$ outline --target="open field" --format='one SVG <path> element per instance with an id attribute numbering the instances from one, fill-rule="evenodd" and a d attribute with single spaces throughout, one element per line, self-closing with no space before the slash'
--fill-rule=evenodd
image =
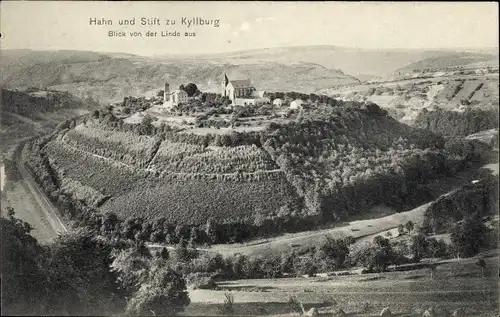
<path id="1" fill-rule="evenodd" d="M 218 283 L 218 290 L 190 290 L 191 305 L 186 310 L 185 315 L 218 315 L 217 305 L 223 302 L 225 292 L 229 292 L 235 297 L 235 315 L 254 315 L 293 316 L 292 310 L 287 304 L 290 296 L 294 296 L 304 303 L 306 310 L 313 306 L 319 309 L 320 314 L 324 315 L 339 307 L 351 316 L 377 316 L 384 307 L 388 307 L 399 316 L 411 316 L 411 312 L 421 311 L 420 317 L 424 309 L 432 306 L 450 311 L 460 308 L 465 309 L 467 316 L 496 316 L 498 307 L 498 286 L 495 277 L 498 273 L 498 251 L 484 253 L 487 265 L 483 277 L 479 268 L 475 264 L 475 258 L 463 259 L 458 263 L 453 260 L 444 260 L 439 262 L 433 279 L 428 268 L 377 274 L 366 274 L 360 275 L 250 280 L 241 280 Z M 362 309 L 367 302 L 367 310 Z"/>
<path id="2" fill-rule="evenodd" d="M 417 226 L 423 222 L 423 215 L 430 202 L 419 207 L 409 211 L 394 214 L 380 218 L 354 221 L 338 224 L 335 228 L 295 233 L 285 234 L 281 236 L 268 239 L 255 241 L 244 244 L 218 245 L 213 246 L 210 250 L 226 255 L 239 253 L 252 256 L 259 255 L 274 254 L 288 250 L 309 245 L 313 245 L 319 241 L 323 237 L 328 236 L 336 239 L 351 236 L 358 239 L 366 236 L 370 236 L 391 229 L 396 228 L 399 224 L 404 223 L 410 220 Z"/>

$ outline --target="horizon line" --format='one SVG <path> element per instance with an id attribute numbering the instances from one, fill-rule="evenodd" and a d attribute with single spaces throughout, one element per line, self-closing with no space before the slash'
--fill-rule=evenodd
<path id="1" fill-rule="evenodd" d="M 87 52 L 110 54 L 123 54 L 144 57 L 158 57 L 169 56 L 173 57 L 190 56 L 207 56 L 220 54 L 249 52 L 263 50 L 299 48 L 315 48 L 326 47 L 350 50 L 373 51 L 448 51 L 463 52 L 469 50 L 499 50 L 499 46 L 492 46 L 470 47 L 465 46 L 457 47 L 443 47 L 407 48 L 372 48 L 341 46 L 330 44 L 316 44 L 314 45 L 295 45 L 279 46 L 245 49 L 229 50 L 216 52 L 200 53 L 180 53 L 152 54 L 147 54 L 131 53 L 120 51 L 106 51 L 83 49 L 59 48 L 10 48 L 0 50 L 2 51 L 13 51 L 17 50 L 34 51 L 64 51 Z"/>

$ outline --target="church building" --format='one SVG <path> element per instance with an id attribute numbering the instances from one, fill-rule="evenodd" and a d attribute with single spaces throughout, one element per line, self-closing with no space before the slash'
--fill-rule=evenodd
<path id="1" fill-rule="evenodd" d="M 232 102 L 233 105 L 241 105 L 260 104 L 264 103 L 269 102 L 269 99 L 263 97 L 264 92 L 256 91 L 255 87 L 251 83 L 249 79 L 240 79 L 232 78 L 225 72 L 222 79 L 222 95 L 229 98 Z"/>

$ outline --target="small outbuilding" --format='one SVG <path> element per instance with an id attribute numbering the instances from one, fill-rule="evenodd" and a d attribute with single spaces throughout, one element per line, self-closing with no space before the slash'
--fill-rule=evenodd
<path id="1" fill-rule="evenodd" d="M 276 107 L 282 107 L 283 103 L 283 100 L 279 98 L 277 98 L 273 100 L 273 105 Z"/>
<path id="2" fill-rule="evenodd" d="M 303 101 L 301 99 L 297 99 L 295 100 L 290 103 L 290 108 L 293 109 L 302 109 L 302 107 Z"/>

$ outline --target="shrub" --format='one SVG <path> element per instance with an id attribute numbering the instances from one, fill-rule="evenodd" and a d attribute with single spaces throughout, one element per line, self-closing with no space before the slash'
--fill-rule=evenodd
<path id="1" fill-rule="evenodd" d="M 226 315 L 230 315 L 234 314 L 234 297 L 233 295 L 229 293 L 225 293 L 224 303 L 220 305 L 218 309 L 220 314 Z"/>
<path id="2" fill-rule="evenodd" d="M 288 302 L 288 306 L 292 313 L 296 313 L 300 315 L 303 315 L 303 304 L 294 296 L 290 296 Z"/>

